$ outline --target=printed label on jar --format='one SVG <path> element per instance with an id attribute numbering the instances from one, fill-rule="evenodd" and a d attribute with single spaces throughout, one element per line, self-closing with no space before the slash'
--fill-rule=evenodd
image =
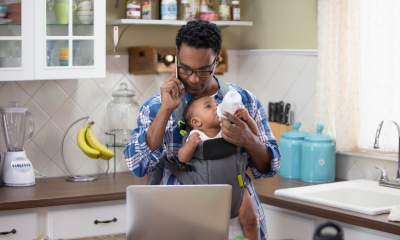
<path id="1" fill-rule="evenodd" d="M 219 12 L 221 17 L 229 17 L 230 15 L 230 7 L 226 5 L 220 5 L 219 8 Z"/>
<path id="2" fill-rule="evenodd" d="M 186 7 L 185 12 L 185 20 L 190 19 L 191 9 L 190 7 Z"/>
<path id="3" fill-rule="evenodd" d="M 140 17 L 140 5 L 135 5 L 131 3 L 127 5 L 127 17 Z"/>
<path id="4" fill-rule="evenodd" d="M 234 9 L 233 14 L 233 20 L 240 20 L 240 8 L 234 8 L 233 11 Z"/>
<path id="5" fill-rule="evenodd" d="M 177 5 L 174 3 L 169 3 L 165 5 L 162 5 L 161 8 L 161 15 L 167 15 L 171 17 L 173 17 L 177 15 Z"/>
<path id="6" fill-rule="evenodd" d="M 151 6 L 150 1 L 143 1 L 142 4 L 142 18 L 145 19 L 151 19 Z"/>

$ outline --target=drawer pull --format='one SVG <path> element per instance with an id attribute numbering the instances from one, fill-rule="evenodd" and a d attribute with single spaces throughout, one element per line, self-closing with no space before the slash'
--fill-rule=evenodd
<path id="1" fill-rule="evenodd" d="M 100 221 L 96 220 L 95 219 L 94 224 L 103 223 L 108 223 L 115 222 L 118 220 L 115 218 L 111 219 L 113 220 Z"/>
<path id="2" fill-rule="evenodd" d="M 3 235 L 12 234 L 10 233 L 15 234 L 17 232 L 16 229 L 12 229 L 11 231 L 7 232 L 0 232 L 0 235 Z"/>

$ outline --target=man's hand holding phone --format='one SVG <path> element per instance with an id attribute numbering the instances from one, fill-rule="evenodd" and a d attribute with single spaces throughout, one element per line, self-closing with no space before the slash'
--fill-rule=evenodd
<path id="1" fill-rule="evenodd" d="M 161 108 L 168 111 L 172 112 L 174 110 L 179 106 L 180 102 L 183 97 L 185 93 L 185 89 L 182 86 L 181 81 L 177 78 L 176 73 L 176 65 L 173 70 L 170 78 L 162 85 L 160 89 L 161 95 Z"/>

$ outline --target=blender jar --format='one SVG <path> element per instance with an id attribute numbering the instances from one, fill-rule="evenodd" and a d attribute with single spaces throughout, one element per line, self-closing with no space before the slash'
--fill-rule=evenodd
<path id="1" fill-rule="evenodd" d="M 32 137 L 34 130 L 34 121 L 32 115 L 28 112 L 28 108 L 22 108 L 18 107 L 18 102 L 9 102 L 9 107 L 2 108 L 2 119 L 4 131 L 4 135 L 7 148 L 7 151 L 23 151 L 23 146 L 24 140 Z M 26 117 L 27 115 L 30 120 L 29 131 L 31 132 L 27 135 L 25 135 Z"/>
<path id="2" fill-rule="evenodd" d="M 108 132 L 115 135 L 115 140 L 116 146 L 124 147 L 129 141 L 133 130 L 137 127 L 137 118 L 139 114 L 139 105 L 133 98 L 135 95 L 135 91 L 127 89 L 127 84 L 122 82 L 119 89 L 112 92 L 112 96 L 115 98 L 107 105 L 108 125 Z M 114 146 L 114 141 L 108 144 L 110 146 Z"/>

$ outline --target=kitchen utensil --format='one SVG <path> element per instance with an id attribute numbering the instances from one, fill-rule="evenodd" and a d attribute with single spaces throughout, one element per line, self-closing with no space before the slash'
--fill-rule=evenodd
<path id="1" fill-rule="evenodd" d="M 279 140 L 279 147 L 281 151 L 281 155 L 282 159 L 281 165 L 279 173 L 282 177 L 289 178 L 301 178 L 301 166 L 302 150 L 302 146 L 304 142 L 304 139 L 308 134 L 305 132 L 297 130 L 301 127 L 301 122 L 293 122 L 293 127 L 294 131 L 289 131 L 281 134 L 281 138 Z"/>
<path id="2" fill-rule="evenodd" d="M 281 123 L 283 122 L 284 110 L 284 102 L 282 101 L 276 103 L 275 121 L 276 122 Z"/>
<path id="3" fill-rule="evenodd" d="M 322 223 L 315 229 L 313 240 L 344 240 L 344 232 L 340 225 L 334 222 L 330 221 L 327 221 Z M 335 234 L 327 233 L 322 233 L 322 230 L 325 228 L 333 228 L 337 231 L 336 232 Z"/>
<path id="4" fill-rule="evenodd" d="M 288 125 L 289 125 L 289 114 L 291 106 L 291 104 L 290 103 L 286 103 L 284 110 L 284 119 L 282 123 Z"/>
<path id="5" fill-rule="evenodd" d="M 268 110 L 269 114 L 268 113 L 269 121 L 271 122 L 275 122 L 274 118 L 275 116 L 275 110 L 276 106 L 274 105 L 277 105 L 273 102 L 269 102 L 269 106 Z"/>
<path id="6" fill-rule="evenodd" d="M 9 106 L 1 109 L 5 141 L 7 149 L 4 154 L 4 158 L 2 172 L 2 178 L 4 186 L 30 186 L 35 184 L 35 179 L 34 170 L 30 161 L 27 159 L 25 151 L 23 147 L 24 140 L 32 137 L 34 130 L 34 123 L 32 115 L 27 110 L 29 109 L 18 107 L 18 102 L 9 102 Z M 30 121 L 29 130 L 29 134 L 25 136 L 26 117 L 28 117 Z"/>
<path id="7" fill-rule="evenodd" d="M 115 0 L 115 8 L 118 8 L 119 6 L 119 0 Z"/>
<path id="8" fill-rule="evenodd" d="M 0 18 L 4 18 L 6 16 L 7 12 L 7 7 L 5 6 L 0 6 Z"/>
<path id="9" fill-rule="evenodd" d="M 135 91 L 127 89 L 128 85 L 123 81 L 120 85 L 119 89 L 112 92 L 112 96 L 115 98 L 107 105 L 108 125 L 108 133 L 115 134 L 115 142 L 117 146 L 125 147 L 126 143 L 128 143 L 131 136 L 132 132 L 137 126 L 137 118 L 139 114 L 139 104 L 133 98 L 135 95 Z M 110 146 L 114 146 L 114 142 L 107 145 Z"/>
<path id="10" fill-rule="evenodd" d="M 305 140 L 302 146 L 302 153 L 301 176 L 301 180 L 307 182 L 333 182 L 335 179 L 336 150 L 334 140 L 330 135 L 326 134 L 322 134 L 324 127 L 322 124 L 317 124 L 317 133 L 308 135 Z"/>

